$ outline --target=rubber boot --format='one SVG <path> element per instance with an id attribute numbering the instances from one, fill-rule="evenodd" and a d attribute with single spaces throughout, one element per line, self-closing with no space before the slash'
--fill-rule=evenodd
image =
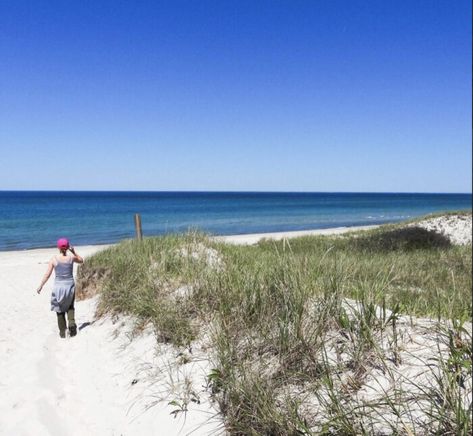
<path id="1" fill-rule="evenodd" d="M 71 337 L 75 336 L 77 333 L 77 329 L 75 321 L 75 312 L 74 308 L 72 308 L 67 311 L 67 317 L 68 321 L 69 331 Z"/>
<path id="2" fill-rule="evenodd" d="M 66 329 L 66 324 L 65 313 L 63 312 L 59 313 L 57 313 L 57 319 L 59 331 L 59 334 L 61 338 L 65 338 L 66 334 L 65 335 Z"/>

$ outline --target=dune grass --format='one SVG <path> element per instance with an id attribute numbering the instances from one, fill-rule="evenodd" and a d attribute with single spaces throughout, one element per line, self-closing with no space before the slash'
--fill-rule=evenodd
<path id="1" fill-rule="evenodd" d="M 471 364 L 471 333 L 463 327 L 471 321 L 471 247 L 451 246 L 445 238 L 419 228 L 407 230 L 401 226 L 385 226 L 371 231 L 331 237 L 313 236 L 281 241 L 263 241 L 254 246 L 238 246 L 216 242 L 201 234 L 195 233 L 123 242 L 90 258 L 81 270 L 79 280 L 85 293 L 90 286 L 101 288 L 100 311 L 133 314 L 144 323 L 152 322 L 159 340 L 183 347 L 188 346 L 205 330 L 211 330 L 213 371 L 209 375 L 209 383 L 229 433 L 237 435 L 258 434 L 284 435 L 291 434 L 468 434 L 471 430 Z M 395 372 L 409 356 L 404 348 L 406 315 L 443 320 L 424 330 L 435 334 L 439 350 L 435 364 L 430 363 L 432 384 L 423 384 L 414 379 L 399 380 Z M 374 371 L 398 383 L 399 388 L 360 400 L 360 396 Z"/>

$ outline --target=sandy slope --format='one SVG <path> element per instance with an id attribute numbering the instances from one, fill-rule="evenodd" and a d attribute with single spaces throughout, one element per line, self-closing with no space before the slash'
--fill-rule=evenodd
<path id="1" fill-rule="evenodd" d="M 120 318 L 120 324 L 114 324 L 109 317 L 96 322 L 94 316 L 96 301 L 92 299 L 76 303 L 77 321 L 80 330 L 76 338 L 59 339 L 55 315 L 49 311 L 50 283 L 46 285 L 41 296 L 35 292 L 51 255 L 55 250 L 44 249 L 38 250 L 0 253 L 0 286 L 2 298 L 0 309 L 0 435 L 55 435 L 59 436 L 78 435 L 158 435 L 207 434 L 218 428 L 218 419 L 205 424 L 216 413 L 205 400 L 199 405 L 192 403 L 185 420 L 182 413 L 175 417 L 169 413 L 177 408 L 166 403 L 156 405 L 145 412 L 145 408 L 153 404 L 162 392 L 166 394 L 173 389 L 166 375 L 159 373 L 168 357 L 171 362 L 173 349 L 164 347 L 157 349 L 153 333 L 148 331 L 130 341 L 131 320 Z M 194 376 L 208 372 L 208 368 L 191 367 L 186 370 Z M 80 247 L 77 252 L 88 256 L 101 247 Z M 180 370 L 174 373 L 183 376 L 185 369 Z M 180 382 L 174 376 L 173 385 Z"/>
<path id="2" fill-rule="evenodd" d="M 229 243 L 248 245 L 255 244 L 262 239 L 282 240 L 282 239 L 314 235 L 330 235 L 341 234 L 356 230 L 367 230 L 378 227 L 378 225 L 371 225 L 369 226 L 345 227 L 312 230 L 294 231 L 269 233 L 251 234 L 220 236 L 215 237 L 216 241 L 221 241 Z"/>
<path id="3" fill-rule="evenodd" d="M 467 245 L 472 243 L 472 214 L 456 214 L 454 215 L 449 215 L 425 219 L 414 225 L 416 225 L 431 231 L 442 234 L 450 239 L 451 243 L 455 245 Z"/>
<path id="4" fill-rule="evenodd" d="M 135 435 L 222 434 L 221 425 L 215 409 L 209 400 L 205 387 L 206 376 L 212 368 L 205 355 L 205 345 L 194 347 L 191 358 L 176 356 L 176 349 L 165 345 L 157 345 L 152 331 L 146 331 L 131 340 L 132 320 L 122 317 L 116 322 L 109 318 L 96 320 L 94 315 L 97 301 L 92 299 L 76 303 L 76 319 L 80 330 L 76 338 L 59 339 L 55 315 L 48 310 L 52 278 L 39 296 L 34 292 L 44 273 L 49 259 L 57 251 L 52 249 L 26 251 L 0 252 L 0 289 L 2 300 L 0 309 L 0 435 L 59 435 Z M 231 243 L 253 244 L 262 238 L 278 239 L 309 234 L 338 234 L 352 229 L 343 228 L 304 232 L 231 236 L 218 238 Z M 167 404 L 174 399 L 176 404 L 188 403 L 188 414 L 178 413 L 176 418 L 170 413 L 179 406 Z M 77 248 L 80 255 L 89 256 L 103 247 L 97 245 Z M 471 217 L 467 229 L 471 234 Z"/>

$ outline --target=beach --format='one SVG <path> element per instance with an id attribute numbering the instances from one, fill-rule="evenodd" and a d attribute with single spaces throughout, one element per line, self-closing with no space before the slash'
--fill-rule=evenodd
<path id="1" fill-rule="evenodd" d="M 215 425 L 206 425 L 209 415 L 207 410 L 201 413 L 189 413 L 186 418 L 169 414 L 175 407 L 159 404 L 147 411 L 144 410 L 156 400 L 161 389 L 155 389 L 152 385 L 154 381 L 146 378 L 151 366 L 164 357 L 157 355 L 156 340 L 152 331 L 146 331 L 131 342 L 129 335 L 133 322 L 124 318 L 118 321 L 107 317 L 98 321 L 95 317 L 96 300 L 92 299 L 76 302 L 76 320 L 79 330 L 77 337 L 64 340 L 58 337 L 55 315 L 49 309 L 51 280 L 40 295 L 36 295 L 36 289 L 45 271 L 49 259 L 56 253 L 56 249 L 39 249 L 27 251 L 0 252 L 0 285 L 3 301 L 0 311 L 0 328 L 2 332 L 0 343 L 0 371 L 2 375 L 0 399 L 0 435 L 96 435 L 187 434 L 199 427 L 205 430 L 206 435 Z M 77 252 L 86 257 L 100 250 L 103 246 L 77 247 Z"/>
<path id="2" fill-rule="evenodd" d="M 0 435 L 66 435 L 101 434 L 105 435 L 178 434 L 207 434 L 219 428 L 217 412 L 209 403 L 203 403 L 203 408 L 197 405 L 184 417 L 169 414 L 177 407 L 167 404 L 170 400 L 145 410 L 157 400 L 157 393 L 163 390 L 154 386 L 156 380 L 147 378 L 147 369 L 158 359 L 163 361 L 163 355 L 156 357 L 156 340 L 151 330 L 130 341 L 128 333 L 132 329 L 133 321 L 128 319 L 113 320 L 109 316 L 97 321 L 95 314 L 97 299 L 90 299 L 76 302 L 76 320 L 79 330 L 78 337 L 63 339 L 58 336 L 55 315 L 48 308 L 53 277 L 45 286 L 41 294 L 36 295 L 36 289 L 43 276 L 50 258 L 57 252 L 54 248 L 40 249 L 0 252 L 0 287 L 3 301 L 0 310 L 0 329 L 2 333 L 0 343 L 0 371 L 2 375 L 0 399 Z M 222 239 L 234 243 L 251 244 L 262 238 L 287 238 L 310 234 L 325 234 L 347 232 L 348 228 L 303 232 L 286 232 L 267 234 L 230 236 Z M 76 247 L 76 251 L 86 258 L 108 246 L 106 245 Z M 165 356 L 172 360 L 172 351 L 165 349 Z"/>
<path id="3" fill-rule="evenodd" d="M 472 164 L 471 94 L 472 2 L 397 2 L 377 1 L 229 2 L 205 1 L 183 2 L 122 1 L 0 2 L 1 114 L 0 217 L 0 436 L 204 436 L 473 435 Z"/>
<path id="4" fill-rule="evenodd" d="M 343 234 L 351 231 L 368 230 L 378 227 L 378 225 L 369 225 L 371 226 L 339 227 L 326 229 L 280 232 L 263 233 L 221 236 L 214 237 L 215 240 L 228 243 L 243 245 L 250 245 L 255 244 L 264 239 L 279 240 L 287 239 L 305 236 L 318 235 L 334 235 Z"/>
<path id="5" fill-rule="evenodd" d="M 206 388 L 206 377 L 212 369 L 207 360 L 203 358 L 185 369 L 174 367 L 176 360 L 175 349 L 170 345 L 158 344 L 152 327 L 135 333 L 133 317 L 121 316 L 96 318 L 97 297 L 76 302 L 76 319 L 79 331 L 77 337 L 62 339 L 58 336 L 55 316 L 48 308 L 52 278 L 39 296 L 35 292 L 46 269 L 48 261 L 57 251 L 49 248 L 23 251 L 0 252 L 0 286 L 3 301 L 0 310 L 0 329 L 2 333 L 0 341 L 0 388 L 0 435 L 136 435 L 221 434 L 223 430 L 217 407 L 211 401 Z M 264 238 L 281 239 L 309 235 L 327 235 L 340 234 L 361 228 L 337 228 L 323 230 L 217 237 L 219 241 L 242 244 L 252 244 Z M 196 401 L 190 401 L 186 413 L 179 412 L 179 401 L 174 401 L 173 392 L 189 380 L 200 390 L 193 393 Z M 86 259 L 106 246 L 76 246 L 76 251 Z M 459 230 L 454 226 L 450 230 L 463 241 L 471 231 L 471 215 L 470 224 Z M 206 353 L 203 346 L 194 350 L 194 356 Z"/>

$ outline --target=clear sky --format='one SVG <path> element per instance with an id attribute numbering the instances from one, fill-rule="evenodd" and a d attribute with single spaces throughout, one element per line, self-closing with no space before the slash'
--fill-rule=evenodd
<path id="1" fill-rule="evenodd" d="M 471 62 L 471 0 L 392 1 L 388 0 L 292 0 L 84 1 L 0 0 L 0 189 L 334 191 L 445 192 L 471 192 L 472 139 Z"/>

